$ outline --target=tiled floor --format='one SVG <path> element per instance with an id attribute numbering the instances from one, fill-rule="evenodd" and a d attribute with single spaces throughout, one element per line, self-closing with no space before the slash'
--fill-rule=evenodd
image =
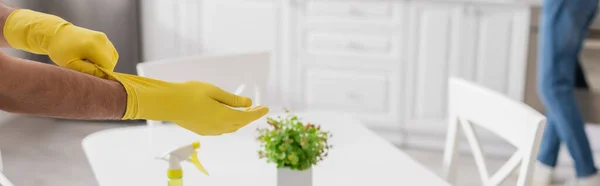
<path id="1" fill-rule="evenodd" d="M 478 171 L 473 158 L 468 154 L 464 154 L 459 161 L 459 166 L 460 172 L 457 176 L 457 181 L 456 185 L 461 186 L 480 186 L 481 184 Z M 439 175 L 441 173 L 442 157 L 442 150 L 424 150 L 413 148 L 409 148 L 407 149 L 402 149 L 422 164 Z M 489 174 L 494 174 L 503 164 L 509 158 L 490 157 L 486 157 L 486 162 Z M 573 176 L 572 167 L 558 167 L 556 171 L 556 176 L 555 185 L 560 185 L 567 179 L 571 178 Z M 516 185 L 517 179 L 516 173 L 513 173 L 501 186 L 512 186 Z"/>
<path id="2" fill-rule="evenodd" d="M 0 122 L 0 147 L 4 159 L 6 173 L 17 186 L 90 186 L 97 185 L 86 158 L 82 150 L 80 142 L 87 134 L 104 129 L 132 125 L 132 123 L 67 121 L 42 118 L 10 115 L 1 117 Z M 405 149 L 405 151 L 432 171 L 439 173 L 442 157 L 442 151 L 423 150 L 412 148 Z M 473 186 L 480 185 L 476 168 L 473 159 L 466 155 L 461 160 L 460 172 L 457 185 L 464 186 Z M 490 172 L 494 172 L 504 160 L 492 157 L 487 163 L 491 166 Z M 566 167 L 559 169 L 559 175 L 566 178 L 570 175 L 571 169 Z M 513 176 L 503 185 L 514 185 L 517 177 Z"/>

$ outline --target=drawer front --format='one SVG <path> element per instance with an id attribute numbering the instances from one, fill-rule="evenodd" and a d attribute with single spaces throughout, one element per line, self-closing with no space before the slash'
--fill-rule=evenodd
<path id="1" fill-rule="evenodd" d="M 388 76 L 383 73 L 367 73 L 355 71 L 347 71 L 323 69 L 308 69 L 305 74 L 305 89 L 304 93 L 306 104 L 309 109 L 332 109 L 364 114 L 384 114 L 389 110 L 390 102 L 389 96 L 390 88 L 390 80 Z"/>
<path id="2" fill-rule="evenodd" d="M 394 36 L 384 34 L 376 35 L 343 34 L 328 33 L 308 32 L 305 41 L 306 45 L 305 48 L 309 54 L 341 55 L 360 56 L 372 57 L 393 58 L 398 56 L 395 49 L 398 47 L 394 41 L 397 40 Z"/>
<path id="3" fill-rule="evenodd" d="M 377 0 L 375 1 L 328 1 L 313 0 L 306 2 L 306 14 L 310 20 L 311 18 L 320 19 L 326 18 L 341 19 L 378 19 L 382 20 L 393 19 L 394 14 L 393 10 L 394 10 L 392 1 Z"/>

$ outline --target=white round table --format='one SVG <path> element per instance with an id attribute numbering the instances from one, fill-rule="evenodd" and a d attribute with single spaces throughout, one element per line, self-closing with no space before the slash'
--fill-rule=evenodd
<path id="1" fill-rule="evenodd" d="M 156 186 L 165 186 L 167 182 L 166 175 L 167 163 L 161 160 L 154 159 L 152 154 L 157 155 L 161 152 L 195 141 L 200 141 L 199 158 L 211 176 L 204 175 L 191 164 L 187 163 L 182 163 L 184 185 L 237 186 L 276 186 L 276 169 L 274 164 L 267 164 L 265 159 L 259 159 L 257 153 L 259 145 L 256 139 L 258 126 L 265 126 L 267 121 L 263 118 L 247 126 L 235 133 L 221 136 L 209 137 L 200 136 L 172 124 L 160 126 L 154 129 L 154 143 L 150 147 L 148 141 L 148 127 L 141 126 L 111 129 L 94 133 L 83 139 L 83 147 L 100 186 L 129 186 L 133 185 Z M 321 125 L 323 129 L 331 131 L 333 135 L 330 142 L 334 147 L 323 162 L 313 167 L 313 186 L 327 186 L 342 185 L 346 186 L 361 185 L 395 186 L 408 185 L 449 186 L 444 180 L 428 170 L 399 149 L 375 134 L 349 115 L 325 112 L 317 113 L 303 113 L 297 114 L 306 121 Z"/>

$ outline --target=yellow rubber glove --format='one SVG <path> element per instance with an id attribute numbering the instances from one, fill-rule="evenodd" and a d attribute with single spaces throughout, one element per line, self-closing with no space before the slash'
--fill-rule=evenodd
<path id="1" fill-rule="evenodd" d="M 250 98 L 239 96 L 223 90 L 211 84 L 197 81 L 192 81 L 177 83 L 169 82 L 127 74 L 112 72 L 98 68 L 108 74 L 109 78 L 118 81 L 125 87 L 127 94 L 127 109 L 122 119 L 143 119 L 163 121 L 170 121 L 182 127 L 201 135 L 219 135 L 234 132 L 268 113 L 269 109 L 263 106 L 259 106 L 243 110 L 237 110 L 230 107 L 249 107 L 253 104 Z"/>
<path id="2" fill-rule="evenodd" d="M 92 62 L 106 70 L 113 71 L 119 57 L 118 52 L 104 33 L 91 30 L 76 26 L 57 16 L 52 15 L 25 9 L 19 9 L 12 12 L 7 19 L 3 29 L 4 35 L 10 46 L 14 48 L 37 54 L 44 54 L 49 56 L 57 65 L 103 78 L 107 78 L 105 74 L 97 68 Z"/>

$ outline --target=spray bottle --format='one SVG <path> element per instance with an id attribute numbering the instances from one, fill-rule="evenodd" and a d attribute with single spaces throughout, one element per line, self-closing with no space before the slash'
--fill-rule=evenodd
<path id="1" fill-rule="evenodd" d="M 180 163 L 182 161 L 188 161 L 192 163 L 202 172 L 206 175 L 209 175 L 205 169 L 198 159 L 196 150 L 200 147 L 200 142 L 193 142 L 192 144 L 177 148 L 166 153 L 158 158 L 169 162 L 169 168 L 167 174 L 169 179 L 168 186 L 183 186 L 182 180 L 183 174 Z M 259 90 L 255 84 L 254 90 L 255 96 L 254 103 L 259 106 Z M 239 95 L 243 92 L 246 86 L 245 84 L 240 84 L 234 94 Z"/>
<path id="2" fill-rule="evenodd" d="M 208 175 L 207 171 L 203 166 L 198 159 L 196 150 L 200 147 L 200 142 L 193 142 L 192 144 L 177 148 L 167 152 L 162 156 L 158 158 L 167 161 L 169 164 L 169 168 L 167 172 L 168 177 L 169 181 L 168 182 L 168 186 L 181 186 L 183 185 L 182 181 L 183 173 L 180 163 L 182 161 L 186 161 L 190 162 L 195 165 L 198 169 L 206 175 Z"/>

